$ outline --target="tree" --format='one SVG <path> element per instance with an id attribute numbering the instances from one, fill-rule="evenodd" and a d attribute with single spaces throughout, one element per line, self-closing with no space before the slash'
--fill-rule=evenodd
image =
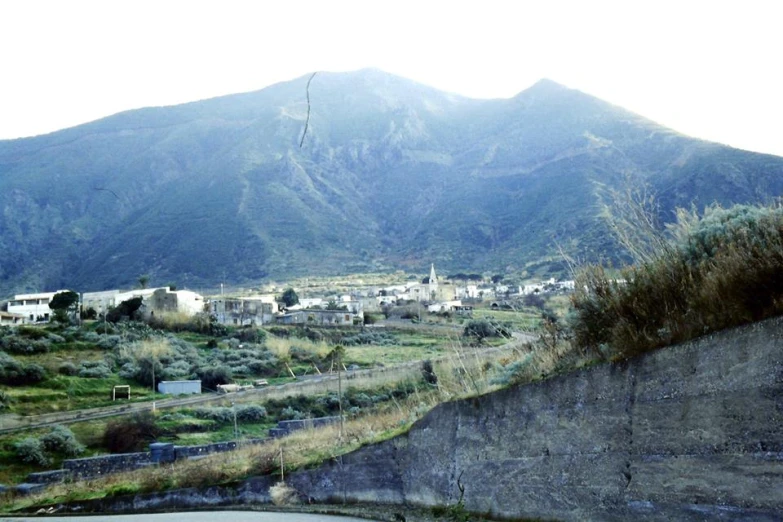
<path id="1" fill-rule="evenodd" d="M 69 290 L 67 291 L 59 292 L 53 296 L 49 304 L 49 308 L 53 310 L 55 319 L 60 322 L 67 322 L 69 313 L 70 312 L 76 311 L 79 301 L 79 295 L 75 292 Z"/>
<path id="2" fill-rule="evenodd" d="M 333 299 L 331 299 L 327 302 L 325 310 L 347 310 L 347 306 L 345 305 L 341 305 L 336 301 Z"/>
<path id="3" fill-rule="evenodd" d="M 148 274 L 144 274 L 139 276 L 137 280 L 140 288 L 142 289 L 146 289 L 149 283 L 150 277 Z"/>
<path id="4" fill-rule="evenodd" d="M 504 276 L 500 274 L 495 274 L 497 275 L 493 275 L 491 278 L 492 283 L 497 284 L 501 282 L 504 278 Z"/>
<path id="5" fill-rule="evenodd" d="M 283 293 L 281 298 L 286 307 L 294 306 L 299 303 L 299 299 L 297 294 L 293 288 L 287 288 Z"/>
<path id="6" fill-rule="evenodd" d="M 136 297 L 122 302 L 117 306 L 109 311 L 106 315 L 106 320 L 113 323 L 119 322 L 123 317 L 133 320 L 137 318 L 137 313 L 143 302 L 143 297 Z"/>

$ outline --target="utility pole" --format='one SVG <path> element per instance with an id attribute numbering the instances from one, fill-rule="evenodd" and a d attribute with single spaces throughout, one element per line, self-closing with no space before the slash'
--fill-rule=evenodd
<path id="1" fill-rule="evenodd" d="M 234 435 L 235 441 L 238 447 L 239 441 L 238 430 L 237 419 L 235 403 L 233 400 L 231 403 L 232 407 L 234 426 Z"/>

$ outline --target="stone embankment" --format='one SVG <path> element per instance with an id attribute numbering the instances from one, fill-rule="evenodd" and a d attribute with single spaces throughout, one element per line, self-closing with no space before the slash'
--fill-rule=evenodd
<path id="1" fill-rule="evenodd" d="M 465 510 L 500 519 L 538 518 L 564 520 L 783 520 L 783 319 L 776 319 L 720 333 L 619 364 L 604 364 L 560 377 L 475 398 L 440 405 L 402 436 L 357 450 L 316 469 L 287 474 L 285 480 L 313 503 L 383 503 L 393 512 L 396 506 L 447 506 L 457 504 L 462 486 Z M 81 510 L 167 509 L 211 505 L 268 502 L 273 477 L 258 477 L 232 489 L 220 487 L 142 495 L 69 506 Z"/>

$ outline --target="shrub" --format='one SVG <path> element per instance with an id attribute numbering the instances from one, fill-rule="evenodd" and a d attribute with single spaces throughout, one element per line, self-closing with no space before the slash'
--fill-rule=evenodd
<path id="1" fill-rule="evenodd" d="M 77 441 L 72 431 L 64 426 L 58 425 L 53 427 L 49 433 L 42 436 L 40 440 L 46 450 L 63 454 L 70 457 L 78 456 L 85 451 L 85 447 Z"/>
<path id="2" fill-rule="evenodd" d="M 437 376 L 434 371 L 432 363 L 429 359 L 422 362 L 422 366 L 421 368 L 423 377 L 425 382 L 433 386 L 437 386 L 438 380 Z"/>
<path id="3" fill-rule="evenodd" d="M 48 335 L 47 331 L 42 328 L 27 326 L 21 326 L 17 328 L 16 333 L 20 336 L 35 340 L 45 339 Z"/>
<path id="4" fill-rule="evenodd" d="M 307 417 L 305 414 L 300 411 L 295 409 L 289 406 L 282 410 L 279 416 L 281 420 L 299 420 L 303 419 Z"/>
<path id="5" fill-rule="evenodd" d="M 751 207 L 741 205 L 726 209 L 711 207 L 706 210 L 703 218 L 689 228 L 681 227 L 677 239 L 658 252 L 652 259 L 623 270 L 618 279 L 610 278 L 601 266 L 587 267 L 578 275 L 572 301 L 574 312 L 570 320 L 576 346 L 583 350 L 591 350 L 613 359 L 621 359 L 656 348 L 683 341 L 714 331 L 783 313 L 783 208 Z"/>
<path id="6" fill-rule="evenodd" d="M 267 415 L 266 409 L 259 405 L 241 405 L 243 406 L 227 407 L 197 408 L 192 410 L 192 414 L 198 418 L 212 420 L 221 424 L 228 424 L 233 422 L 235 412 L 237 421 L 242 422 L 257 422 L 264 419 Z"/>
<path id="7" fill-rule="evenodd" d="M 7 352 L 22 355 L 26 355 L 43 353 L 47 353 L 50 348 L 50 342 L 45 339 L 33 339 L 16 336 L 6 336 L 0 340 L 0 349 Z M 35 331 L 40 331 L 36 329 L 32 329 Z"/>
<path id="8" fill-rule="evenodd" d="M 103 335 L 97 343 L 98 347 L 105 350 L 111 350 L 120 345 L 122 340 L 122 338 L 118 335 Z"/>
<path id="9" fill-rule="evenodd" d="M 2 390 L 0 390 L 0 410 L 3 410 L 8 408 L 12 402 L 12 398 L 9 394 Z"/>
<path id="10" fill-rule="evenodd" d="M 267 415 L 266 409 L 264 407 L 257 405 L 246 405 L 237 408 L 237 418 L 242 421 L 251 422 L 256 422 L 264 419 Z"/>
<path id="11" fill-rule="evenodd" d="M 242 327 L 235 331 L 232 335 L 233 338 L 235 338 L 244 343 L 261 343 L 265 340 L 266 336 L 266 332 L 257 328 L 253 327 Z"/>
<path id="12" fill-rule="evenodd" d="M 28 437 L 15 443 L 14 446 L 17 456 L 25 463 L 32 464 L 43 467 L 47 466 L 51 464 L 51 458 L 46 454 L 44 445 L 41 440 L 34 437 Z"/>
<path id="13" fill-rule="evenodd" d="M 216 390 L 218 385 L 230 383 L 233 377 L 231 369 L 226 366 L 213 366 L 199 369 L 196 374 L 201 379 L 203 388 L 212 390 Z"/>
<path id="14" fill-rule="evenodd" d="M 139 314 L 138 311 L 142 304 L 143 300 L 141 297 L 135 297 L 122 302 L 106 314 L 106 320 L 113 323 L 116 323 L 124 319 L 133 321 L 138 318 Z"/>
<path id="15" fill-rule="evenodd" d="M 111 370 L 105 361 L 85 361 L 81 363 L 81 368 L 78 373 L 79 377 L 86 378 L 108 378 L 111 374 Z"/>
<path id="16" fill-rule="evenodd" d="M 58 368 L 58 373 L 62 375 L 71 376 L 76 376 L 79 372 L 79 368 L 74 364 L 70 362 L 65 362 L 60 364 Z"/>
<path id="17" fill-rule="evenodd" d="M 492 337 L 510 337 L 510 330 L 509 326 L 485 319 L 479 319 L 477 320 L 470 320 L 466 325 L 463 332 L 463 336 L 474 339 L 476 342 L 481 343 L 484 339 Z"/>
<path id="18" fill-rule="evenodd" d="M 284 482 L 281 481 L 270 487 L 269 492 L 273 504 L 277 506 L 284 506 L 298 503 L 298 494 L 296 490 Z"/>
<path id="19" fill-rule="evenodd" d="M 37 364 L 23 364 L 18 361 L 4 352 L 0 352 L 0 384 L 12 385 L 14 386 L 35 384 L 45 379 L 46 375 L 44 368 Z"/>
<path id="20" fill-rule="evenodd" d="M 163 433 L 156 425 L 154 417 L 147 411 L 130 416 L 112 420 L 108 423 L 105 429 L 103 439 L 104 446 L 112 453 L 123 453 L 141 451 L 150 443 L 154 441 Z"/>

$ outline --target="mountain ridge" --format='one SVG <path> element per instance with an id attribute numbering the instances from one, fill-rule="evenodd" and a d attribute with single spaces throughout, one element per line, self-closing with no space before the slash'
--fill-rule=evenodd
<path id="1" fill-rule="evenodd" d="M 317 73 L 310 85 L 310 120 L 304 141 L 300 144 L 307 114 L 306 83 L 310 74 L 257 91 L 212 98 L 181 105 L 134 110 L 47 135 L 0 143 L 0 293 L 70 286 L 92 290 L 128 285 L 144 272 L 161 284 L 206 285 L 222 282 L 247 283 L 296 275 L 425 268 L 434 261 L 445 270 L 528 270 L 556 273 L 565 269 L 562 262 L 549 262 L 556 244 L 580 259 L 623 259 L 598 214 L 595 184 L 616 185 L 629 176 L 648 184 L 660 197 L 664 221 L 676 205 L 767 201 L 783 190 L 783 159 L 695 140 L 592 96 L 545 79 L 509 99 L 477 100 L 447 93 L 375 69 L 349 73 Z"/>

